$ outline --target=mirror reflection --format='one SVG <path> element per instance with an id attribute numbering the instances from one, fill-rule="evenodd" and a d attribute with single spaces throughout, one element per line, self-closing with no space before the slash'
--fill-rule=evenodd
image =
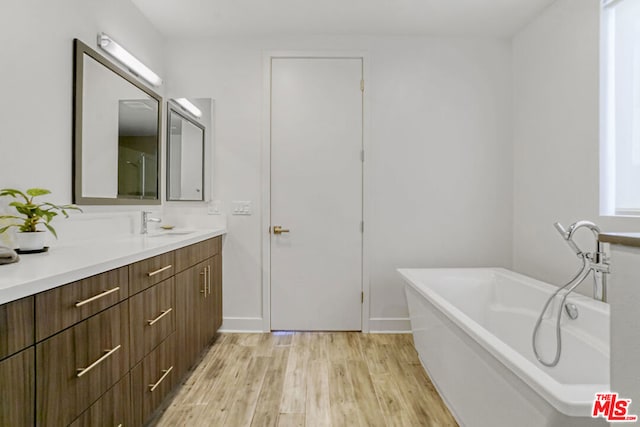
<path id="1" fill-rule="evenodd" d="M 168 110 L 167 149 L 167 201 L 205 201 L 205 139 L 206 125 L 211 99 L 189 99 L 189 103 L 196 108 L 195 115 L 193 109 L 187 109 L 172 100 L 169 104 Z"/>
<path id="2" fill-rule="evenodd" d="M 119 100 L 118 139 L 118 186 L 117 191 L 118 197 L 149 199 L 158 199 L 158 167 L 157 103 L 153 99 L 138 98 L 138 99 Z"/>
<path id="3" fill-rule="evenodd" d="M 75 124 L 74 135 L 75 153 L 74 202 L 78 204 L 160 204 L 159 185 L 160 97 L 89 47 L 76 40 L 76 66 L 74 107 L 75 111 Z"/>

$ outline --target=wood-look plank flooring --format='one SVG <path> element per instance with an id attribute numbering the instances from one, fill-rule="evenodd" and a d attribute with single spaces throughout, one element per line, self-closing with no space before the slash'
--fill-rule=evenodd
<path id="1" fill-rule="evenodd" d="M 221 334 L 200 363 L 186 380 L 166 410 L 157 421 L 157 426 L 228 426 L 232 427 L 255 426 L 364 426 L 453 426 L 457 425 L 421 366 L 410 334 L 381 335 L 352 332 L 326 333 L 304 332 L 281 333 L 267 334 Z"/>

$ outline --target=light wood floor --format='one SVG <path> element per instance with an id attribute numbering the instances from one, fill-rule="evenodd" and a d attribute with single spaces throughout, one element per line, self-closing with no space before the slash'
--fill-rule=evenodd
<path id="1" fill-rule="evenodd" d="M 297 332 L 265 334 L 222 334 L 184 384 L 158 422 L 159 426 L 364 426 L 457 426 L 420 364 L 410 334 L 387 335 L 352 333 L 327 333 Z"/>

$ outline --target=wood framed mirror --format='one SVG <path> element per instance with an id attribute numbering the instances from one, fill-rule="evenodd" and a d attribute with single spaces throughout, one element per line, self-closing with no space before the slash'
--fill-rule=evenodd
<path id="1" fill-rule="evenodd" d="M 167 187 L 166 192 L 168 201 L 205 201 L 205 138 L 206 126 L 172 102 L 168 102 L 167 133 Z"/>
<path id="2" fill-rule="evenodd" d="M 153 205 L 161 203 L 160 187 L 162 98 L 131 75 L 85 44 L 75 38 L 74 43 L 74 111 L 73 138 L 74 150 L 73 183 L 74 204 L 82 205 Z"/>

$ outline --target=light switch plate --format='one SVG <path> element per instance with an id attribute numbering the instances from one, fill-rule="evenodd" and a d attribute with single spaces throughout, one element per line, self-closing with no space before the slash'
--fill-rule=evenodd
<path id="1" fill-rule="evenodd" d="M 252 215 L 252 202 L 250 201 L 232 201 L 232 215 Z"/>

